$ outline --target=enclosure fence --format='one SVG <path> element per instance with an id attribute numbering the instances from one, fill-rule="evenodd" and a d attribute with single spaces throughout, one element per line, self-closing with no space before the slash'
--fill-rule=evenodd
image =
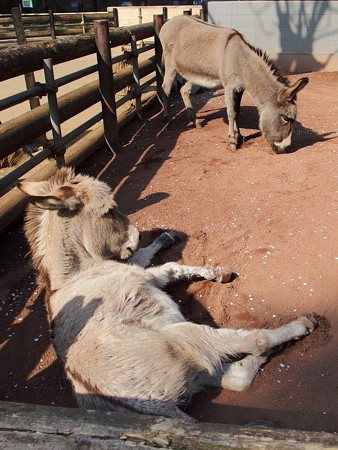
<path id="1" fill-rule="evenodd" d="M 157 35 L 166 18 L 166 10 L 163 14 L 154 16 L 154 22 L 132 26 L 127 28 L 109 28 L 109 20 L 103 19 L 94 21 L 94 32 L 80 36 L 63 38 L 58 40 L 26 44 L 0 51 L 0 82 L 21 75 L 26 75 L 43 68 L 45 76 L 45 83 L 35 83 L 26 90 L 0 100 L 0 111 L 25 101 L 47 96 L 48 102 L 43 105 L 33 105 L 31 110 L 0 125 L 0 159 L 3 159 L 36 140 L 51 130 L 53 138 L 43 149 L 0 179 L 0 233 L 21 214 L 25 204 L 22 196 L 18 189 L 12 189 L 20 177 L 34 174 L 34 180 L 47 179 L 56 169 L 55 165 L 40 166 L 43 161 L 50 158 L 55 158 L 57 167 L 64 165 L 76 165 L 97 148 L 105 143 L 115 154 L 121 150 L 118 138 L 118 130 L 122 123 L 136 116 L 142 117 L 142 110 L 155 102 L 157 96 L 161 96 L 162 75 L 161 66 L 161 46 Z M 53 69 L 54 65 L 88 55 L 93 53 L 97 54 L 97 64 L 55 79 Z M 60 124 L 101 101 L 101 111 L 62 137 Z M 81 86 L 67 94 L 57 97 L 58 88 L 72 81 L 77 80 L 97 70 L 98 80 Z M 129 100 L 135 101 L 130 113 L 120 117 L 117 110 Z M 68 147 L 66 146 L 99 121 L 104 124 Z M 113 74 L 112 65 L 128 60 L 126 67 Z M 126 46 L 124 52 L 113 58 L 111 56 L 111 48 Z M 127 87 L 127 92 L 116 101 L 115 95 Z M 152 93 L 144 94 L 150 85 L 155 86 Z M 139 55 L 146 52 L 145 58 L 139 61 Z"/>

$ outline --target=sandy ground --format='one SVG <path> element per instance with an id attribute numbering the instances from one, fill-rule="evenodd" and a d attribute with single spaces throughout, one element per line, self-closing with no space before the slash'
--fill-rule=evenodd
<path id="1" fill-rule="evenodd" d="M 171 228 L 180 234 L 176 245 L 159 256 L 156 263 L 172 260 L 193 265 L 222 265 L 240 274 L 233 283 L 222 285 L 210 282 L 179 283 L 170 287 L 169 291 L 190 320 L 219 327 L 244 328 L 274 328 L 304 314 L 318 319 L 319 326 L 312 335 L 288 347 L 262 368 L 250 390 L 240 393 L 210 389 L 195 396 L 185 410 L 200 421 L 243 424 L 255 421 L 266 421 L 277 427 L 338 432 L 338 379 L 337 375 L 338 317 L 338 294 L 337 275 L 338 253 L 337 200 L 337 172 L 338 73 L 309 74 L 310 83 L 298 96 L 299 113 L 290 151 L 282 156 L 274 154 L 262 137 L 251 138 L 235 153 L 226 148 L 227 125 L 224 115 L 222 91 L 197 93 L 194 100 L 205 126 L 200 131 L 189 126 L 179 96 L 172 95 L 172 110 L 176 120 L 169 126 L 163 122 L 158 108 L 151 111 L 145 120 L 133 124 L 121 133 L 123 152 L 114 160 L 107 149 L 100 150 L 78 169 L 110 183 L 122 210 L 129 215 L 142 232 L 144 245 L 156 234 L 158 229 Z M 21 223 L 0 238 L 1 253 L 0 274 L 1 299 L 0 324 L 0 400 L 71 406 L 75 406 L 70 387 L 51 346 L 43 303 L 43 297 L 34 282 L 34 274 L 29 265 L 28 249 L 21 231 Z M 258 131 L 257 111 L 249 97 L 244 96 L 241 120 L 242 133 L 248 136 Z"/>

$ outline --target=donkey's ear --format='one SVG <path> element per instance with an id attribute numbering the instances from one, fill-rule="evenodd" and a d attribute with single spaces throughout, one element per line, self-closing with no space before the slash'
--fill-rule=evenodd
<path id="1" fill-rule="evenodd" d="M 19 182 L 17 183 L 17 187 L 24 193 L 29 196 L 37 196 L 44 195 L 46 191 L 44 188 L 45 184 L 45 182 L 34 182 L 22 181 L 24 182 Z"/>
<path id="2" fill-rule="evenodd" d="M 31 197 L 30 201 L 38 207 L 44 209 L 53 210 L 58 209 L 62 209 L 75 210 L 78 206 L 82 205 L 82 202 L 75 190 L 71 187 L 67 186 L 63 186 L 54 191 L 50 193 L 46 193 L 46 189 L 44 189 L 44 182 L 19 182 L 17 185 L 20 190 Z"/>
<path id="3" fill-rule="evenodd" d="M 296 99 L 296 96 L 298 92 L 304 88 L 309 81 L 310 80 L 306 77 L 305 77 L 298 80 L 292 85 L 284 90 L 279 94 L 279 101 L 283 102 L 284 101 L 291 101 Z"/>

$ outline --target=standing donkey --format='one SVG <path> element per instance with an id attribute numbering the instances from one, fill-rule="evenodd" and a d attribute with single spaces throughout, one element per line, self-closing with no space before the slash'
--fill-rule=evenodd
<path id="1" fill-rule="evenodd" d="M 235 30 L 209 24 L 198 19 L 183 15 L 174 17 L 164 24 L 160 32 L 160 40 L 162 44 L 165 69 L 163 88 L 165 95 L 169 96 L 176 74 L 180 74 L 187 81 L 180 90 L 190 120 L 200 129 L 201 123 L 196 117 L 191 103 L 190 96 L 193 85 L 197 85 L 209 88 L 215 88 L 224 87 L 229 125 L 229 147 L 234 150 L 240 146 L 243 138 L 240 133 L 238 122 L 241 100 L 244 90 L 248 91 L 258 106 L 259 116 L 259 127 L 262 134 L 276 153 L 283 153 L 291 143 L 292 126 L 296 119 L 296 94 L 309 82 L 306 77 L 300 79 L 291 85 L 288 79 L 280 75 L 266 54 L 250 45 L 240 33 Z M 164 116 L 169 120 L 168 103 L 166 99 L 164 103 Z"/>
<path id="2" fill-rule="evenodd" d="M 171 262 L 157 267 L 145 268 L 156 251 L 174 242 L 173 232 L 165 232 L 147 248 L 134 253 L 138 246 L 139 234 L 135 226 L 118 210 L 108 185 L 86 175 L 75 175 L 72 169 L 63 168 L 49 180 L 41 182 L 22 182 L 17 186 L 31 198 L 26 217 L 25 231 L 32 251 L 33 266 L 38 270 L 38 281 L 45 287 L 47 310 L 52 329 L 54 346 L 72 384 L 79 404 L 82 408 L 139 412 L 177 418 L 189 417 L 178 407 L 203 385 L 215 385 L 234 390 L 243 390 L 250 387 L 259 368 L 267 359 L 269 350 L 287 341 L 300 338 L 312 332 L 316 321 L 303 317 L 274 330 L 246 330 L 216 329 L 186 321 L 176 304 L 163 289 L 167 284 L 177 280 L 196 277 L 223 282 L 229 281 L 232 273 L 221 268 L 187 266 Z M 235 355 L 241 360 L 230 362 Z M 130 257 L 128 264 L 120 261 Z"/>

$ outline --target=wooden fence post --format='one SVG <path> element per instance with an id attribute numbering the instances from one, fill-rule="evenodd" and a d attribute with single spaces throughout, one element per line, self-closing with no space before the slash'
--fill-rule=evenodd
<path id="1" fill-rule="evenodd" d="M 115 153 L 121 150 L 118 139 L 117 113 L 115 99 L 115 95 L 111 57 L 111 52 L 109 44 L 109 27 L 108 20 L 94 20 L 94 28 L 95 40 L 97 51 L 98 69 L 103 118 L 104 133 L 106 142 L 111 151 Z"/>
<path id="2" fill-rule="evenodd" d="M 84 34 L 86 33 L 86 29 L 85 16 L 84 14 L 81 14 L 81 18 L 82 32 Z"/>
<path id="3" fill-rule="evenodd" d="M 117 28 L 118 26 L 119 28 L 119 21 L 118 10 L 117 8 L 113 8 L 113 26 Z"/>
<path id="4" fill-rule="evenodd" d="M 207 9 L 205 5 L 204 4 L 201 10 L 200 8 L 200 16 L 201 20 L 205 21 L 206 23 L 208 20 L 208 13 Z"/>
<path id="5" fill-rule="evenodd" d="M 21 45 L 27 43 L 20 8 L 18 7 L 13 7 L 11 10 L 12 19 L 14 26 L 18 44 Z M 24 74 L 27 89 L 33 88 L 36 84 L 35 77 L 33 72 L 29 72 Z M 40 102 L 37 97 L 29 98 L 30 109 L 34 109 L 40 106 Z M 46 135 L 43 135 L 35 141 L 41 145 L 46 145 L 47 141 Z"/>
<path id="6" fill-rule="evenodd" d="M 54 19 L 53 11 L 51 10 L 49 10 L 49 18 L 51 33 L 51 37 L 54 41 L 56 39 L 56 35 Z"/>
<path id="7" fill-rule="evenodd" d="M 164 24 L 168 19 L 168 9 L 167 7 L 163 7 L 162 10 L 163 20 Z"/>
<path id="8" fill-rule="evenodd" d="M 12 17 L 13 22 L 17 38 L 17 41 L 19 45 L 28 43 L 27 41 L 24 30 L 20 9 L 17 7 L 13 7 L 11 11 Z M 35 77 L 33 72 L 25 74 L 25 78 L 26 84 L 27 89 L 35 87 Z M 31 109 L 33 109 L 41 105 L 38 98 L 34 97 L 29 100 Z"/>

